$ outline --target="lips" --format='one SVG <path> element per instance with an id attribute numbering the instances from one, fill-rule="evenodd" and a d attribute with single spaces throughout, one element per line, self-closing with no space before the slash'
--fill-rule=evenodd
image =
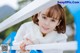
<path id="1" fill-rule="evenodd" d="M 45 30 L 49 30 L 50 29 L 43 26 L 41 27 Z"/>

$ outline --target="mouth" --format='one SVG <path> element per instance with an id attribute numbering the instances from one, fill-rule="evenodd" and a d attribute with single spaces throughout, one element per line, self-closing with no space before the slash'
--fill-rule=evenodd
<path id="1" fill-rule="evenodd" d="M 43 26 L 41 27 L 45 30 L 49 30 L 50 29 Z"/>

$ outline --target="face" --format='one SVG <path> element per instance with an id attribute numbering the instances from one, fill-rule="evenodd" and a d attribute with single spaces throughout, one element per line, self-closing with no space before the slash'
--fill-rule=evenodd
<path id="1" fill-rule="evenodd" d="M 45 13 L 46 12 L 41 12 L 38 16 L 38 18 L 39 22 L 38 22 L 41 32 L 46 34 L 47 33 L 51 32 L 51 31 L 55 30 L 55 27 L 59 25 L 59 20 L 55 19 L 55 20 L 52 18 L 46 16 Z"/>

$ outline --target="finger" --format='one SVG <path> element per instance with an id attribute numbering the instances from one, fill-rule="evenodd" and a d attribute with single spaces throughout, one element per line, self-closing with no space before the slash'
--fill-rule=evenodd
<path id="1" fill-rule="evenodd" d="M 21 47 L 21 50 L 25 52 L 25 50 L 26 52 L 25 47 Z"/>
<path id="2" fill-rule="evenodd" d="M 23 43 L 25 42 L 21 43 L 20 47 L 22 47 L 27 44 Z"/>
<path id="3" fill-rule="evenodd" d="M 20 49 L 23 51 L 27 51 L 25 49 L 26 44 L 24 42 L 20 45 Z"/>
<path id="4" fill-rule="evenodd" d="M 31 39 L 26 38 L 27 42 L 30 42 L 28 43 L 33 44 L 33 41 L 29 40 Z"/>

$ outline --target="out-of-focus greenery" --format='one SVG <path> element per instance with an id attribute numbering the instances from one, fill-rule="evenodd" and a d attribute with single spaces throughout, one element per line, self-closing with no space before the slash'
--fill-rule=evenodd
<path id="1" fill-rule="evenodd" d="M 25 20 L 9 28 L 2 32 L 1 31 L 0 38 L 4 40 L 12 31 L 17 31 L 19 29 L 20 25 L 24 23 L 32 20 L 33 19 L 29 18 Z"/>
<path id="2" fill-rule="evenodd" d="M 20 25 L 24 23 L 25 22 L 27 22 L 31 20 L 31 18 L 27 19 L 11 27 L 2 32 L 0 32 L 0 37 L 3 41 L 12 31 L 17 31 L 19 29 Z M 66 16 L 66 20 L 67 24 L 72 24 L 74 20 L 72 15 L 70 14 L 69 10 L 65 7 Z M 21 5 L 28 0 L 22 0 L 22 1 L 18 3 Z M 32 1 L 33 1 L 34 0 L 32 0 Z M 18 11 L 18 10 L 17 9 L 17 11 Z"/>
<path id="3" fill-rule="evenodd" d="M 65 7 L 66 19 L 66 24 L 70 24 L 71 25 L 74 21 L 74 19 L 72 15 L 67 8 L 68 7 Z"/>
<path id="4" fill-rule="evenodd" d="M 74 35 L 75 31 L 74 27 L 73 23 L 74 25 L 74 18 L 70 12 L 69 11 L 67 7 L 65 7 L 66 17 L 66 24 L 71 26 L 71 27 L 73 31 L 72 30 L 73 34 L 72 32 L 71 36 L 69 36 L 67 40 L 69 41 L 73 41 L 74 39 Z"/>
<path id="5" fill-rule="evenodd" d="M 5 30 L 6 31 L 0 32 L 0 39 L 4 40 L 10 33 L 14 31 L 17 31 L 21 24 L 23 24 L 24 22 L 27 22 L 31 20 L 31 18 L 29 18 Z M 22 5 L 24 5 L 24 3 L 27 3 L 28 1 L 33 1 L 33 0 L 19 0 L 18 4 L 19 4 L 19 9 L 18 10 L 16 10 L 16 12 L 20 10 Z M 6 17 L 6 20 L 10 16 Z M 1 23 L 3 19 L 0 19 L 1 20 Z M 1 40 L 0 40 L 0 43 L 1 43 Z M 26 4 L 25 5 L 26 5 Z M 11 15 L 10 15 L 11 16 Z"/>
<path id="6" fill-rule="evenodd" d="M 17 33 L 17 31 L 21 25 L 22 24 L 31 20 L 31 18 L 27 19 L 11 27 L 2 32 L 0 32 L 0 44 L 3 39 L 4 40 L 12 31 L 16 31 Z M 67 8 L 68 7 L 65 7 L 66 19 L 67 26 L 68 25 L 72 25 L 74 21 L 73 16 L 72 16 Z M 30 0 L 21 0 L 20 1 L 19 3 L 20 7 L 17 11 L 21 8 L 21 4 L 22 5 L 28 1 Z M 69 51 L 65 52 L 64 50 L 64 53 L 76 53 L 73 51 Z M 70 39 L 73 38 L 71 35 Z M 31 0 L 32 1 L 34 0 Z M 1 39 L 2 39 L 2 40 L 1 40 Z"/>

